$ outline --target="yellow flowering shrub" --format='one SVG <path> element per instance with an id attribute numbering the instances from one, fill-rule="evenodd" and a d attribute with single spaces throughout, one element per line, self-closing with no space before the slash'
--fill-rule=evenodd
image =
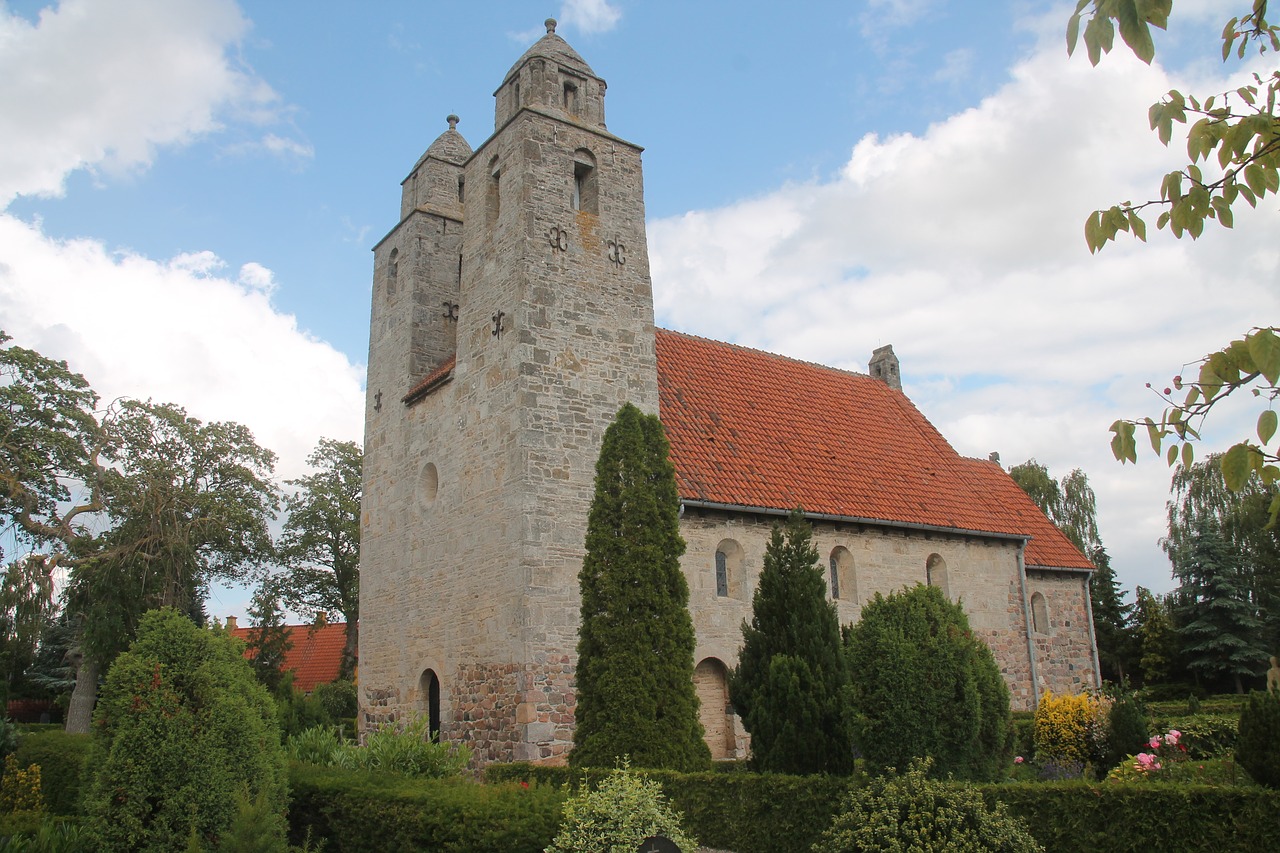
<path id="1" fill-rule="evenodd" d="M 1034 719 L 1034 737 L 1037 758 L 1043 761 L 1076 762 L 1082 765 L 1095 762 L 1106 750 L 1108 734 L 1108 719 L 1111 701 L 1107 698 L 1084 693 L 1072 695 L 1055 695 L 1046 690 L 1037 708 Z"/>
<path id="2" fill-rule="evenodd" d="M 3 778 L 0 782 L 0 811 L 5 813 L 24 812 L 42 813 L 45 809 L 42 787 L 40 766 L 33 764 L 24 769 L 20 769 L 14 755 L 10 754 L 5 758 Z"/>

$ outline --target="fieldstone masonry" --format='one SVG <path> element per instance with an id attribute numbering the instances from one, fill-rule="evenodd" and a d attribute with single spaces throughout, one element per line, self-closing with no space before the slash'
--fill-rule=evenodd
<path id="1" fill-rule="evenodd" d="M 444 739 L 469 744 L 478 764 L 509 760 L 563 761 L 572 744 L 575 653 L 579 615 L 578 578 L 598 452 L 605 428 L 626 401 L 652 413 L 658 409 L 653 307 L 644 219 L 641 149 L 607 132 L 604 122 L 605 84 L 548 23 L 548 33 L 517 61 L 496 92 L 495 133 L 473 151 L 458 131 L 455 115 L 403 182 L 400 221 L 374 249 L 361 553 L 361 728 L 415 713 L 432 715 Z M 823 559 L 837 562 L 839 619 L 855 622 L 866 599 L 916 583 L 935 583 L 965 606 L 976 632 L 991 644 L 1019 707 L 1030 707 L 1039 691 L 1077 689 L 1096 680 L 1084 573 L 1022 572 L 1018 537 L 929 534 L 887 524 L 820 523 L 814 537 Z M 749 743 L 724 688 L 724 672 L 734 665 L 774 515 L 687 509 L 682 518 L 701 697 L 726 707 L 703 709 L 715 755 L 744 757 Z M 1028 643 L 1026 600 L 1040 591 L 1049 624 Z M 732 552 L 728 596 L 716 591 L 716 550 Z M 877 364 L 897 383 L 897 358 L 879 351 Z"/>

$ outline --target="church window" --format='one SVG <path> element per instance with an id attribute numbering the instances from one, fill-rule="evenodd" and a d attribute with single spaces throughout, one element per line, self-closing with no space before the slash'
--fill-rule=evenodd
<path id="1" fill-rule="evenodd" d="M 465 190 L 465 176 L 459 176 L 457 186 L 457 197 L 460 204 L 464 202 Z"/>
<path id="2" fill-rule="evenodd" d="M 419 496 L 421 503 L 425 506 L 429 506 L 435 501 L 439 486 L 439 475 L 436 466 L 428 461 L 421 470 L 419 484 Z"/>
<path id="3" fill-rule="evenodd" d="M 489 188 L 487 202 L 488 223 L 491 227 L 496 224 L 500 210 L 500 180 L 501 172 L 496 156 L 490 163 L 490 173 L 492 177 Z"/>
<path id="4" fill-rule="evenodd" d="M 388 256 L 387 275 L 387 288 L 389 293 L 394 294 L 397 286 L 398 268 L 398 248 L 392 248 Z"/>
<path id="5" fill-rule="evenodd" d="M 574 82 L 565 81 L 563 85 L 563 106 L 566 111 L 573 115 L 577 115 L 579 110 L 578 87 Z"/>
<path id="6" fill-rule="evenodd" d="M 598 214 L 598 183 L 596 175 L 595 159 L 591 152 L 585 149 L 578 149 L 574 155 L 573 187 L 571 201 L 572 209 L 595 214 Z"/>
<path id="7" fill-rule="evenodd" d="M 731 539 L 725 539 L 717 546 L 715 554 L 715 580 L 717 597 L 742 598 L 743 580 L 742 574 L 743 550 L 737 542 Z"/>
<path id="8" fill-rule="evenodd" d="M 928 558 L 926 564 L 926 581 L 928 585 L 939 588 L 944 596 L 950 600 L 948 569 L 945 561 L 939 554 L 931 554 Z"/>
<path id="9" fill-rule="evenodd" d="M 1035 633 L 1042 634 L 1049 634 L 1049 621 L 1045 597 L 1041 593 L 1037 592 L 1031 596 L 1032 628 Z"/>
<path id="10" fill-rule="evenodd" d="M 854 573 L 853 555 L 845 546 L 839 546 L 832 550 L 829 560 L 829 586 L 832 600 L 856 600 L 856 581 Z"/>

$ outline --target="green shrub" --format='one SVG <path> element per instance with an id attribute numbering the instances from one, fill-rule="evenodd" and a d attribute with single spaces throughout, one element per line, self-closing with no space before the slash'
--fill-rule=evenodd
<path id="1" fill-rule="evenodd" d="M 938 588 L 919 585 L 883 598 L 879 593 L 863 608 L 860 621 L 845 631 L 845 645 L 850 681 L 848 705 L 854 710 L 853 738 L 869 769 L 879 773 L 890 767 L 906 767 L 915 757 L 933 757 L 933 772 L 941 776 L 953 775 L 962 779 L 995 780 L 1008 773 L 1011 742 L 1009 693 L 989 647 L 973 636 L 962 607 L 947 600 Z"/>
<path id="2" fill-rule="evenodd" d="M 45 801 L 50 813 L 56 815 L 78 815 L 82 813 L 81 799 L 90 744 L 89 735 L 69 734 L 57 728 L 22 735 L 15 755 L 21 767 L 33 764 L 40 766 Z"/>
<path id="3" fill-rule="evenodd" d="M 0 781 L 0 812 L 12 813 L 31 812 L 43 815 L 47 811 L 41 783 L 40 766 L 33 764 L 23 767 L 19 765 L 16 756 L 12 754 L 5 757 L 3 777 Z"/>
<path id="4" fill-rule="evenodd" d="M 300 844 L 309 836 L 327 853 L 366 853 L 373 850 L 404 851 L 426 850 L 453 853 L 540 853 L 553 841 L 565 793 L 555 786 L 534 783 L 525 788 L 518 782 L 482 785 L 463 779 L 421 779 L 291 764 L 290 779 L 293 798 L 289 813 L 291 843 Z"/>
<path id="5" fill-rule="evenodd" d="M 89 763 L 94 775 L 84 803 L 100 851 L 182 851 L 194 826 L 201 842 L 209 845 L 225 832 L 237 813 L 236 794 L 246 782 L 254 796 L 263 790 L 273 810 L 283 813 L 288 800 L 283 757 L 272 701 L 241 655 L 241 646 L 220 632 L 201 629 L 175 610 L 169 609 L 148 612 L 140 622 L 135 643 L 110 666 L 97 708 Z"/>
<path id="6" fill-rule="evenodd" d="M 393 773 L 414 777 L 439 778 L 458 775 L 468 766 L 472 754 L 465 745 L 454 743 L 438 743 L 431 740 L 427 727 L 430 721 L 424 716 L 417 716 L 403 725 L 385 724 L 370 732 L 363 747 L 346 741 L 334 726 L 320 726 L 308 729 L 288 739 L 287 747 L 290 758 L 319 765 Z"/>
<path id="7" fill-rule="evenodd" d="M 216 850 L 220 853 L 289 853 L 289 844 L 285 841 L 287 825 L 284 815 L 279 812 L 269 798 L 265 789 L 261 789 L 254 795 L 250 794 L 247 786 L 243 786 L 236 796 L 236 813 L 230 825 L 220 838 Z"/>
<path id="8" fill-rule="evenodd" d="M 1012 751 L 1014 755 L 1020 756 L 1028 763 L 1035 757 L 1034 728 L 1034 712 L 1026 711 L 1015 711 L 1011 713 L 1012 743 Z"/>
<path id="9" fill-rule="evenodd" d="M 27 821 L 0 823 L 0 850 L 4 853 L 96 853 L 97 847 L 90 835 L 81 825 L 63 818 L 29 815 Z"/>
<path id="10" fill-rule="evenodd" d="M 356 684 L 349 680 L 337 680 L 332 682 L 316 685 L 310 697 L 315 700 L 334 723 L 358 716 L 358 697 Z"/>
<path id="11" fill-rule="evenodd" d="M 582 788 L 564 804 L 561 827 L 546 853 L 580 853 L 586 851 L 635 851 L 646 838 L 662 835 L 671 840 L 685 853 L 692 853 L 699 844 L 682 829 L 680 815 L 668 804 L 658 783 L 630 770 L 625 766 L 611 773 L 594 789 Z"/>
<path id="12" fill-rule="evenodd" d="M 1202 713 L 1196 715 L 1177 717 L 1162 717 L 1157 720 L 1156 731 L 1178 730 L 1181 734 L 1181 743 L 1187 747 L 1187 757 L 1194 759 L 1202 759 L 1228 757 L 1234 754 L 1240 717 L 1233 715 Z"/>
<path id="13" fill-rule="evenodd" d="M 1118 765 L 1126 756 L 1134 754 L 1142 750 L 1150 735 L 1147 712 L 1140 698 L 1135 694 L 1124 694 L 1114 698 L 1108 714 L 1107 755 L 1102 763 L 1100 776 Z"/>
<path id="14" fill-rule="evenodd" d="M 18 729 L 15 723 L 0 714 L 0 761 L 4 758 L 15 751 L 18 741 Z"/>
<path id="15" fill-rule="evenodd" d="M 1251 693 L 1241 713 L 1236 748 L 1236 761 L 1257 782 L 1272 788 L 1280 787 L 1280 691 L 1256 691 Z"/>
<path id="16" fill-rule="evenodd" d="M 869 786 L 850 793 L 843 802 L 841 812 L 813 849 L 815 853 L 862 853 L 866 851 L 919 851 L 923 853 L 981 853 L 992 850 L 1007 853 L 1031 853 L 1042 850 L 1024 824 L 999 804 L 990 809 L 977 790 L 967 786 L 931 780 L 927 776 L 929 758 L 915 761 L 905 774 L 873 780 Z"/>

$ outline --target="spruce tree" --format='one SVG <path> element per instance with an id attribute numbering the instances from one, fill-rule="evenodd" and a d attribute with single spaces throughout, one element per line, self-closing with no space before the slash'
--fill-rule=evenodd
<path id="1" fill-rule="evenodd" d="M 1179 567 L 1186 599 L 1181 613 L 1185 621 L 1180 630 L 1185 640 L 1184 651 L 1188 658 L 1188 667 L 1213 679 L 1230 678 L 1237 693 L 1244 694 L 1243 677 L 1253 677 L 1262 671 L 1268 653 L 1257 642 L 1263 624 L 1255 615 L 1244 591 L 1240 573 L 1226 542 L 1213 524 L 1201 521 Z"/>
<path id="2" fill-rule="evenodd" d="M 752 738 L 752 765 L 758 770 L 793 773 L 849 773 L 853 766 L 852 747 L 841 699 L 846 680 L 836 606 L 825 598 L 826 581 L 811 539 L 811 528 L 797 509 L 783 526 L 775 525 L 766 551 L 759 585 L 754 594 L 751 624 L 743 623 L 743 646 L 729 686 L 732 700 Z"/>
<path id="3" fill-rule="evenodd" d="M 698 702 L 693 682 L 695 634 L 688 608 L 689 590 L 678 560 L 686 548 L 679 532 L 679 500 L 667 441 L 658 418 L 626 404 L 606 432 L 596 470 L 595 494 L 588 519 L 585 556 L 580 574 L 581 612 L 578 649 L 575 747 L 569 759 L 574 766 L 613 767 L 626 756 L 637 767 L 689 771 L 708 768 L 710 755 L 698 717 Z"/>
<path id="4" fill-rule="evenodd" d="M 1116 683 L 1124 683 L 1128 681 L 1137 651 L 1137 640 L 1130 626 L 1130 618 L 1135 606 L 1124 602 L 1124 593 L 1110 564 L 1109 556 L 1103 546 L 1099 545 L 1091 550 L 1089 557 L 1097 568 L 1089 582 L 1091 606 L 1098 652 L 1103 678 Z"/>

